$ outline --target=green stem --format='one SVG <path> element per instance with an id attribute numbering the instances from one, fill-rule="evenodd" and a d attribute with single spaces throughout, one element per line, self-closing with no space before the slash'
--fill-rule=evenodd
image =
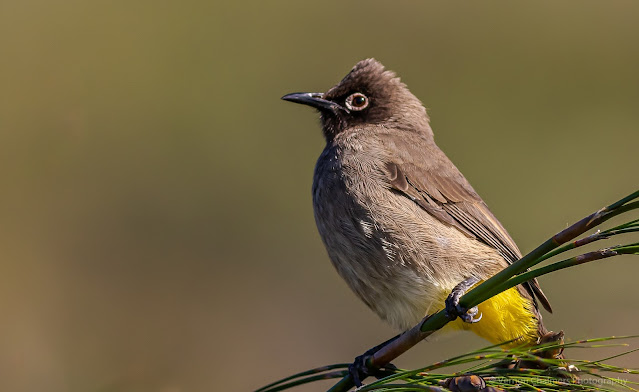
<path id="1" fill-rule="evenodd" d="M 558 248 L 548 253 L 539 260 L 543 261 L 559 254 L 593 242 L 610 238 L 616 235 L 639 231 L 639 219 L 637 219 L 603 231 L 599 231 L 586 237 L 574 241 L 568 244 Z"/>
<path id="2" fill-rule="evenodd" d="M 563 244 L 606 221 L 622 213 L 639 208 L 639 202 L 635 202 L 624 205 L 617 202 L 609 206 L 605 207 L 583 219 L 549 239 L 528 254 L 465 294 L 460 300 L 460 305 L 469 308 L 475 306 L 491 297 L 486 295 L 496 286 L 521 273 L 540 262 L 544 255 Z M 639 191 L 638 191 L 621 200 L 630 200 L 639 197 Z M 421 327 L 432 327 L 424 325 Z"/>
<path id="3" fill-rule="evenodd" d="M 618 255 L 621 254 L 609 249 L 605 249 L 593 252 L 592 252 L 569 258 L 540 268 L 517 275 L 506 281 L 496 286 L 486 294 L 487 299 L 491 298 L 491 297 L 518 285 L 535 278 L 552 272 L 581 264 L 591 261 L 597 260 Z M 483 298 L 478 298 L 477 301 L 479 301 Z"/>
<path id="4" fill-rule="evenodd" d="M 489 293 L 487 299 L 511 288 L 530 280 L 552 272 L 593 261 L 624 254 L 639 254 L 639 244 L 628 244 L 630 245 L 619 246 L 611 248 L 607 248 L 573 257 L 518 275 L 517 275 L 497 286 Z"/>

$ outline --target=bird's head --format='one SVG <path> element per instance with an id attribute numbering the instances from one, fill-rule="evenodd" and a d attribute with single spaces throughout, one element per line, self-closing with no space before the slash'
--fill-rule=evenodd
<path id="1" fill-rule="evenodd" d="M 373 58 L 359 61 L 355 66 L 340 82 L 325 93 L 296 93 L 285 95 L 282 99 L 314 107 L 320 111 L 324 135 L 328 141 L 332 140 L 335 136 L 347 130 L 360 127 L 369 124 L 380 125 L 390 127 L 399 131 L 424 132 L 431 134 L 426 111 L 422 104 L 408 89 L 392 71 L 385 70 L 384 66 Z"/>

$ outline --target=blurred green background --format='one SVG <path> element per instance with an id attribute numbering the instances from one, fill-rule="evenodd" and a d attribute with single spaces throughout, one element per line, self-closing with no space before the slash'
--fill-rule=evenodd
<path id="1" fill-rule="evenodd" d="M 635 190 L 639 181 L 639 49 L 639 3 L 631 1 L 447 2 L 422 1 L 317 2 L 101 1 L 0 1 L 0 247 L 2 255 L 0 274 L 0 389 L 4 391 L 247 391 L 289 374 L 324 364 L 346 361 L 395 334 L 355 298 L 331 267 L 313 222 L 310 189 L 314 163 L 324 145 L 315 112 L 278 99 L 292 91 L 324 91 L 340 80 L 360 58 L 375 57 L 397 72 L 429 110 L 437 141 L 477 189 L 525 252 L 584 215 Z M 625 256 L 545 276 L 541 282 L 556 311 L 544 318 L 551 329 L 564 329 L 570 339 L 638 333 L 637 261 Z M 398 366 L 414 367 L 487 344 L 470 333 L 435 336 L 397 361 Z M 637 366 L 637 354 L 614 363 Z M 328 383 L 303 389 L 318 392 Z"/>

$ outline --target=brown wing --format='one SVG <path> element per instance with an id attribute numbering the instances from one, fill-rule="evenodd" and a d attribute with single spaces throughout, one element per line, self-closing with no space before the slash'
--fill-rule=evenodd
<path id="1" fill-rule="evenodd" d="M 521 258 L 521 253 L 510 236 L 465 178 L 439 148 L 433 142 L 417 145 L 406 142 L 392 150 L 406 151 L 406 154 L 400 154 L 395 161 L 386 163 L 388 178 L 392 188 L 410 198 L 425 210 L 445 223 L 456 227 L 470 237 L 475 238 L 496 249 L 509 264 Z M 537 297 L 545 309 L 552 312 L 549 302 L 536 279 L 524 283 L 524 287 L 533 298 Z M 398 144 L 396 139 L 393 144 Z"/>

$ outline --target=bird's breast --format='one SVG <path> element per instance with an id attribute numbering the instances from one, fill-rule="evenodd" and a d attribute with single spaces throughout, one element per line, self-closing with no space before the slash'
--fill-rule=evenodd
<path id="1" fill-rule="evenodd" d="M 401 241 L 396 236 L 399 228 L 388 210 L 395 208 L 391 200 L 394 196 L 382 180 L 382 170 L 362 151 L 348 151 L 332 148 L 324 151 L 317 162 L 313 184 L 313 203 L 317 227 L 332 262 L 338 272 L 358 296 L 379 315 L 396 326 L 402 328 L 421 318 L 432 301 L 429 297 L 429 288 L 433 286 L 432 271 L 425 265 L 417 266 L 414 260 L 409 260 Z"/>
<path id="2" fill-rule="evenodd" d="M 327 147 L 318 159 L 313 180 L 313 202 L 317 226 L 332 262 L 339 273 L 364 302 L 383 318 L 400 328 L 407 327 L 421 319 L 433 304 L 441 302 L 454 286 L 471 275 L 482 277 L 482 271 L 489 275 L 492 268 L 486 268 L 493 260 L 503 260 L 493 251 L 486 253 L 486 247 L 477 241 L 470 241 L 463 233 L 432 216 L 407 197 L 391 190 L 386 175 L 383 154 L 374 147 L 359 144 L 353 147 L 345 146 Z"/>

